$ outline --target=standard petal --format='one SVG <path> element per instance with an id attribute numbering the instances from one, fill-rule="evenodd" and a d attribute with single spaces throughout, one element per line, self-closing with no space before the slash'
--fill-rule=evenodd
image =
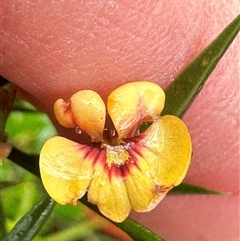
<path id="1" fill-rule="evenodd" d="M 74 117 L 75 122 L 79 128 L 86 132 L 91 138 L 92 140 L 97 142 L 102 141 L 102 136 L 105 124 L 106 112 L 106 108 L 104 103 L 101 97 L 95 92 L 91 90 L 81 90 L 83 91 L 78 91 L 78 92 L 71 96 L 70 101 L 71 105 L 71 109 Z"/>
<path id="2" fill-rule="evenodd" d="M 187 129 L 184 123 L 178 118 L 174 116 L 162 116 L 159 120 L 155 122 L 142 134 L 137 138 L 141 139 L 138 143 L 139 151 L 144 159 L 148 162 L 158 181 L 160 185 L 163 189 L 171 188 L 181 183 L 185 176 L 189 166 L 192 152 L 191 140 Z"/>
<path id="3" fill-rule="evenodd" d="M 156 206 L 164 197 L 166 193 L 161 188 L 149 165 L 138 153 L 133 150 L 129 153 L 135 161 L 134 163 L 129 163 L 127 166 L 128 170 L 128 174 L 124 181 L 126 186 L 129 198 L 132 208 L 136 211 L 140 212 L 149 211 L 156 207 Z"/>
<path id="4" fill-rule="evenodd" d="M 88 194 L 88 198 L 89 202 L 97 205 L 101 213 L 110 219 L 116 222 L 121 222 L 125 220 L 129 214 L 131 207 L 129 201 L 128 196 L 125 185 L 123 179 L 118 176 L 113 175 L 110 179 L 109 170 L 108 168 L 103 168 L 100 163 L 95 166 L 94 176 L 90 184 Z"/>
<path id="5" fill-rule="evenodd" d="M 89 152 L 90 147 L 76 143 L 65 138 L 56 136 L 49 139 L 44 145 L 41 151 L 40 156 L 40 171 L 43 184 L 45 188 L 51 197 L 56 201 L 61 204 L 65 204 L 69 203 L 76 204 L 78 199 L 82 197 L 85 193 L 89 185 L 91 179 L 93 175 L 93 164 L 92 159 L 88 157 L 87 153 Z"/>
<path id="6" fill-rule="evenodd" d="M 110 94 L 108 98 L 107 108 L 110 116 L 119 135 L 119 139 L 129 138 L 135 135 L 138 128 L 139 124 L 145 121 L 151 121 L 159 118 L 161 112 L 163 108 L 165 100 L 165 95 L 161 87 L 154 83 L 143 81 L 141 82 L 137 82 L 129 83 L 119 87 Z"/>

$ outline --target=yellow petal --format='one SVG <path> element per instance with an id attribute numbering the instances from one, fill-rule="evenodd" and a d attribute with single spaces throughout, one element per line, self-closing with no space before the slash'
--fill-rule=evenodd
<path id="1" fill-rule="evenodd" d="M 122 139 L 134 136 L 137 129 L 140 123 L 144 121 L 149 121 L 154 120 L 158 118 L 163 108 L 165 100 L 165 95 L 161 87 L 154 83 L 143 81 L 141 82 L 137 82 L 129 83 L 119 87 L 110 94 L 108 98 L 107 108 L 110 116 L 119 135 L 119 138 Z"/>
<path id="2" fill-rule="evenodd" d="M 131 155 L 133 159 L 136 159 L 136 164 L 128 164 L 129 173 L 124 181 L 127 189 L 130 202 L 133 209 L 138 212 L 149 211 L 156 207 L 156 206 L 164 197 L 166 193 L 165 190 L 162 190 L 156 178 L 153 174 L 151 169 L 149 165 L 137 152 L 131 151 Z"/>
<path id="3" fill-rule="evenodd" d="M 102 136 L 104 128 L 106 115 L 106 110 L 105 105 L 103 101 L 99 95 L 95 92 L 91 90 L 82 90 L 72 95 L 70 99 L 71 107 L 75 122 L 76 123 L 78 127 L 84 131 L 90 136 L 92 140 L 98 142 L 98 141 L 102 141 Z"/>
<path id="4" fill-rule="evenodd" d="M 73 114 L 71 109 L 70 102 L 68 101 L 66 101 L 60 98 L 54 104 L 54 113 L 57 120 L 61 125 L 67 128 L 72 128 L 76 127 L 76 124 L 74 120 Z"/>
<path id="5" fill-rule="evenodd" d="M 129 214 L 131 207 L 129 201 L 127 191 L 123 179 L 118 177 L 114 175 L 110 178 L 109 170 L 107 166 L 105 170 L 103 166 L 97 164 L 95 167 L 94 177 L 91 182 L 88 193 L 88 198 L 89 202 L 97 205 L 101 213 L 110 219 L 116 222 L 121 222 L 125 220 Z"/>
<path id="6" fill-rule="evenodd" d="M 90 147 L 76 143 L 65 138 L 56 136 L 49 139 L 44 145 L 41 151 L 40 156 L 40 171 L 43 184 L 45 188 L 51 197 L 56 201 L 61 204 L 65 204 L 69 203 L 76 204 L 78 199 L 82 197 L 85 193 L 89 185 L 91 179 L 93 175 L 93 161 L 90 155 L 88 155 Z"/>
<path id="7" fill-rule="evenodd" d="M 175 186 L 181 183 L 185 176 L 189 166 L 192 152 L 191 140 L 187 129 L 184 123 L 178 118 L 174 116 L 163 116 L 157 121 L 152 124 L 140 137 L 144 137 L 139 142 L 139 150 L 143 158 L 147 161 L 150 166 L 152 171 L 158 180 L 159 183 L 162 188 L 170 189 Z"/>

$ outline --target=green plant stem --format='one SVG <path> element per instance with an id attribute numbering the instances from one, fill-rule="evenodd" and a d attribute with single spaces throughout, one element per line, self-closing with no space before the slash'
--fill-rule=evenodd
<path id="1" fill-rule="evenodd" d="M 113 222 L 113 221 L 107 218 L 102 214 L 99 211 L 97 207 L 97 206 L 92 204 L 87 201 L 87 196 L 85 195 L 81 200 L 82 203 L 97 213 L 101 216 L 105 218 L 125 232 L 134 240 L 141 241 L 146 241 L 146 237 L 147 237 L 152 241 L 164 241 L 164 239 L 163 239 L 158 236 L 153 232 L 142 225 L 136 221 L 128 217 L 126 220 L 120 223 Z"/>
<path id="2" fill-rule="evenodd" d="M 39 156 L 37 155 L 29 155 L 19 150 L 14 147 L 13 147 L 11 152 L 8 157 L 8 159 L 17 164 L 21 167 L 27 170 L 32 173 L 38 177 L 40 177 L 39 162 Z"/>
<path id="3" fill-rule="evenodd" d="M 79 223 L 76 225 L 72 226 L 68 228 L 58 232 L 54 234 L 48 235 L 37 239 L 37 241 L 68 241 L 81 240 L 85 237 L 91 234 L 92 236 L 93 234 L 93 230 L 101 228 L 101 225 L 98 220 L 90 220 L 92 221 L 87 221 Z"/>

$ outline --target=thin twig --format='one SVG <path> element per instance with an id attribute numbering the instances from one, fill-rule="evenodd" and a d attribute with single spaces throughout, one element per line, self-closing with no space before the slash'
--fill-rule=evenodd
<path id="1" fill-rule="evenodd" d="M 8 155 L 8 159 L 17 164 L 21 167 L 29 171 L 38 177 L 40 177 L 39 162 L 39 156 L 37 155 L 30 155 L 23 152 L 19 150 L 14 147 L 13 147 L 11 152 L 9 156 Z"/>

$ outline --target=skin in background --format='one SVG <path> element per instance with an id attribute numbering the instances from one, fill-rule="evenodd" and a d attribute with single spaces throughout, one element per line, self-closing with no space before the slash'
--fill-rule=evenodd
<path id="1" fill-rule="evenodd" d="M 19 93 L 42 110 L 46 111 L 55 123 L 61 135 L 71 138 L 75 134 L 60 127 L 54 120 L 52 105 L 57 98 L 67 98 L 80 89 L 92 89 L 98 92 L 105 101 L 111 91 L 124 83 L 139 80 L 149 80 L 157 83 L 165 88 L 181 70 L 209 44 L 239 12 L 239 1 L 206 1 L 165 1 L 149 0 L 127 1 L 123 0 L 107 1 L 88 0 L 90 1 L 52 1 L 2 0 L 1 51 L 1 75 L 15 84 Z M 229 193 L 224 196 L 169 195 L 150 213 L 132 213 L 133 217 L 169 241 L 215 240 L 222 241 L 234 241 L 239 239 L 239 65 L 239 36 L 231 46 L 209 79 L 206 85 L 184 118 L 192 137 L 194 154 L 185 182 Z"/>

